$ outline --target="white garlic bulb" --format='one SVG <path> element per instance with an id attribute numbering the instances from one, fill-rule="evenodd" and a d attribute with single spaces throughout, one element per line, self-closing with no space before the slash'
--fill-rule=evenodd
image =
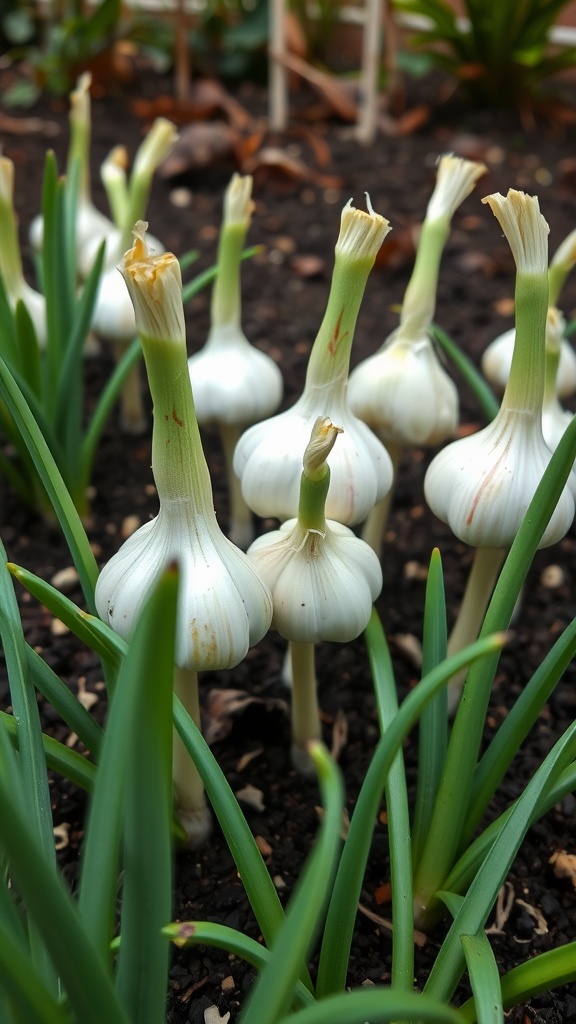
<path id="1" fill-rule="evenodd" d="M 96 605 L 99 615 L 124 639 L 129 640 L 141 609 L 167 565 L 176 561 L 181 575 L 176 632 L 176 664 L 188 669 L 203 670 L 229 668 L 239 663 L 245 656 L 249 648 L 260 640 L 268 630 L 272 612 L 269 593 L 245 555 L 219 531 L 213 511 L 200 513 L 189 500 L 162 504 L 158 516 L 135 532 L 101 571 L 96 588 Z"/>
<path id="2" fill-rule="evenodd" d="M 337 522 L 327 520 L 323 533 L 303 528 L 295 518 L 283 524 L 280 529 L 258 538 L 248 550 L 247 554 L 258 573 L 270 589 L 274 607 L 272 625 L 284 638 L 300 643 L 314 643 L 322 640 L 346 642 L 356 638 L 366 626 L 371 614 L 372 604 L 380 592 L 382 584 L 382 572 L 379 560 L 371 548 L 349 529 Z"/>
<path id="3" fill-rule="evenodd" d="M 392 443 L 407 447 L 421 445 L 436 445 L 453 435 L 458 422 L 459 408 L 458 392 L 454 383 L 442 366 L 430 337 L 426 333 L 417 339 L 405 339 L 399 327 L 379 351 L 359 364 L 350 375 L 348 395 L 352 411 L 371 427 L 385 443 Z"/>
<path id="4" fill-rule="evenodd" d="M 510 548 L 551 456 L 551 452 L 544 440 L 539 415 L 519 410 L 503 409 L 489 425 L 479 432 L 450 444 L 434 458 L 426 474 L 424 487 L 426 499 L 434 514 L 448 524 L 459 539 L 475 547 Z M 550 546 L 564 536 L 574 517 L 574 500 L 566 488 L 541 539 L 540 547 Z"/>
<path id="5" fill-rule="evenodd" d="M 510 547 L 552 455 L 542 435 L 541 412 L 544 387 L 544 361 L 548 292 L 547 267 L 547 245 L 548 225 L 540 213 L 538 199 L 510 189 L 506 197 L 496 194 L 485 198 L 503 229 L 510 244 L 517 268 L 516 287 L 516 340 L 510 375 L 499 413 L 487 427 L 475 434 L 450 444 L 432 460 L 425 479 L 425 496 L 434 513 L 449 525 L 458 538 L 477 548 L 506 549 Z M 545 547 L 558 541 L 566 532 L 574 518 L 574 502 L 569 487 L 565 487 L 538 546 Z"/>
<path id="6" fill-rule="evenodd" d="M 389 454 L 368 427 L 351 412 L 346 398 L 350 352 L 356 320 L 365 284 L 377 252 L 389 228 L 388 223 L 370 208 L 368 213 L 357 210 L 349 202 L 343 211 L 333 279 L 326 314 L 311 353 L 303 394 L 291 409 L 250 428 L 239 440 L 234 457 L 234 469 L 241 481 L 242 493 L 248 506 L 261 516 L 275 516 L 282 520 L 295 516 L 298 506 L 302 453 L 308 443 L 313 425 L 318 416 L 326 416 L 343 428 L 343 436 L 331 459 L 331 483 L 326 504 L 326 515 L 347 525 L 363 521 L 373 506 L 389 491 L 393 479 Z"/>
<path id="7" fill-rule="evenodd" d="M 135 247 L 127 253 L 121 267 L 135 311 L 137 329 L 142 341 L 154 407 L 153 451 L 152 466 L 160 503 L 160 514 L 133 534 L 103 569 L 96 586 L 96 604 L 99 614 L 122 636 L 130 638 L 139 611 L 167 564 L 177 561 L 182 581 L 179 598 L 176 645 L 176 663 L 184 669 L 211 669 L 235 666 L 268 629 L 272 612 L 270 595 L 245 555 L 220 532 L 214 511 L 211 486 L 195 416 L 187 363 L 179 263 L 172 254 L 156 257 L 149 256 L 144 239 L 144 224 L 136 227 Z"/>

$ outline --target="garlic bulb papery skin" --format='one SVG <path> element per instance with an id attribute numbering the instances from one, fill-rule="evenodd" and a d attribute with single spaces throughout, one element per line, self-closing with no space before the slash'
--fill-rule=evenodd
<path id="1" fill-rule="evenodd" d="M 223 422 L 244 427 L 272 414 L 279 406 L 283 391 L 282 375 L 276 363 L 267 355 L 251 345 L 241 328 L 240 261 L 254 205 L 251 198 L 253 177 L 234 174 L 224 196 L 224 215 L 219 242 L 217 267 L 218 271 L 212 294 L 210 332 L 203 348 L 188 359 L 198 423 Z"/>
<path id="2" fill-rule="evenodd" d="M 39 347 L 43 348 L 46 343 L 47 334 L 46 305 L 44 296 L 29 285 L 24 277 L 18 234 L 18 223 L 14 208 L 14 164 L 10 159 L 0 156 L 0 271 L 10 309 L 15 310 L 18 302 L 22 301 L 30 316 L 36 335 Z"/>
<path id="3" fill-rule="evenodd" d="M 459 539 L 478 548 L 505 549 L 510 547 L 551 456 L 542 434 L 541 413 L 544 383 L 544 352 L 548 291 L 546 260 L 548 226 L 539 211 L 537 199 L 511 189 L 505 199 L 498 194 L 486 198 L 509 240 L 517 267 L 516 290 L 516 342 L 510 374 L 499 413 L 487 427 L 475 434 L 450 444 L 433 459 L 425 478 L 425 497 L 433 512 L 449 525 Z M 574 518 L 574 500 L 566 487 L 539 544 L 544 548 L 563 537 Z"/>
<path id="4" fill-rule="evenodd" d="M 372 428 L 385 444 L 399 446 L 403 448 L 422 445 L 433 446 L 441 443 L 454 434 L 458 423 L 459 411 L 458 391 L 454 383 L 442 366 L 430 337 L 425 333 L 418 339 L 406 339 L 398 327 L 379 352 L 363 361 L 351 373 L 349 387 L 349 400 L 353 411 Z"/>
<path id="5" fill-rule="evenodd" d="M 331 458 L 331 481 L 326 504 L 326 513 L 330 518 L 347 525 L 361 522 L 372 508 L 388 491 L 392 482 L 392 467 L 387 451 L 369 428 L 351 412 L 347 398 L 348 369 L 354 330 L 363 292 L 377 253 L 389 229 L 389 223 L 370 208 L 368 213 L 355 209 L 350 201 L 343 210 L 340 233 L 335 252 L 335 265 L 327 310 L 310 356 L 304 390 L 300 398 L 291 409 L 251 427 L 240 437 L 234 457 L 234 469 L 241 481 L 243 495 L 249 507 L 260 516 L 275 516 L 283 521 L 296 515 L 298 507 L 302 454 L 308 443 L 312 427 L 318 416 L 327 416 L 342 427 L 343 435 Z"/>
<path id="6" fill-rule="evenodd" d="M 358 365 L 350 374 L 349 399 L 353 412 L 371 426 L 384 443 L 401 447 L 439 444 L 454 433 L 458 421 L 459 409 L 458 393 L 455 385 L 441 364 L 429 334 L 434 315 L 440 261 L 455 211 L 473 189 L 478 179 L 486 170 L 485 165 L 446 154 L 439 160 L 436 185 L 422 226 L 414 269 L 404 297 L 399 326 L 376 353 Z"/>
<path id="7" fill-rule="evenodd" d="M 79 164 L 79 183 L 75 221 L 75 235 L 77 264 L 83 262 L 84 249 L 88 244 L 94 247 L 94 258 L 101 244 L 115 228 L 113 222 L 96 208 L 91 200 L 90 171 L 91 111 L 90 92 L 92 77 L 88 71 L 78 78 L 75 90 L 70 95 L 70 110 L 69 114 L 70 136 L 67 159 L 67 175 L 69 179 L 74 172 L 74 165 Z M 29 232 L 30 243 L 37 252 L 42 251 L 44 227 L 42 214 L 32 220 Z"/>
<path id="8" fill-rule="evenodd" d="M 177 561 L 181 578 L 177 618 L 176 665 L 190 675 L 190 694 L 179 694 L 192 714 L 197 714 L 198 698 L 194 682 L 197 670 L 233 667 L 246 655 L 249 646 L 259 641 L 269 628 L 272 612 L 271 595 L 247 558 L 220 532 L 214 511 L 211 483 L 200 440 L 188 371 L 179 261 L 172 254 L 150 257 L 144 241 L 145 224 L 136 225 L 134 247 L 125 255 L 121 268 L 134 306 L 138 333 L 141 339 L 154 407 L 152 469 L 160 504 L 159 515 L 133 534 L 104 568 L 97 582 L 95 598 L 99 616 L 129 641 L 139 611 L 167 564 Z M 190 759 L 179 753 L 174 758 L 181 775 L 174 781 L 186 828 L 193 832 L 200 818 L 199 832 L 189 836 L 192 843 L 197 841 L 205 823 L 204 802 L 198 798 L 198 777 Z"/>
<path id="9" fill-rule="evenodd" d="M 292 669 L 292 692 L 293 760 L 299 770 L 308 772 L 310 768 L 305 751 L 306 742 L 321 735 L 316 693 L 313 645 L 319 641 L 347 642 L 357 637 L 366 626 L 371 614 L 373 602 L 381 590 L 382 572 L 378 556 L 346 526 L 325 519 L 325 502 L 330 482 L 330 472 L 326 460 L 340 431 L 328 417 L 319 417 L 313 427 L 309 444 L 305 450 L 301 478 L 298 517 L 287 522 L 279 529 L 257 539 L 248 550 L 248 557 L 272 593 L 273 609 L 272 627 L 290 642 Z"/>

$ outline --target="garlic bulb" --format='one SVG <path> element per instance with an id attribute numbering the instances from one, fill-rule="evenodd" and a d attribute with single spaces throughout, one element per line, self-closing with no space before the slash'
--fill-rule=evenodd
<path id="1" fill-rule="evenodd" d="M 539 414 L 504 408 L 487 427 L 477 433 L 450 444 L 433 459 L 425 478 L 425 497 L 434 514 L 449 525 L 459 539 L 475 547 L 510 548 L 551 456 L 551 452 L 543 438 Z M 574 517 L 574 502 L 565 489 L 538 546 L 545 547 L 555 543 L 565 535 Z"/>
<path id="2" fill-rule="evenodd" d="M 458 538 L 478 548 L 510 548 L 551 455 L 542 433 L 541 419 L 544 373 L 544 349 L 548 288 L 546 266 L 548 226 L 539 211 L 537 199 L 511 189 L 506 198 L 497 194 L 486 198 L 509 240 L 517 266 L 516 299 L 516 342 L 511 370 L 500 411 L 492 423 L 477 433 L 448 445 L 431 463 L 425 478 L 425 496 L 437 517 L 448 523 Z M 566 487 L 539 544 L 544 547 L 554 543 L 565 534 L 574 516 L 574 501 Z"/>
<path id="3" fill-rule="evenodd" d="M 283 388 L 281 373 L 271 358 L 251 345 L 241 329 L 240 260 L 254 205 L 251 198 L 253 179 L 235 173 L 225 193 L 223 222 L 220 234 L 217 275 L 212 294 L 210 333 L 204 347 L 188 360 L 198 423 L 218 422 L 246 426 L 272 414 L 280 404 Z"/>
<path id="4" fill-rule="evenodd" d="M 271 592 L 273 604 L 272 627 L 290 641 L 292 666 L 293 757 L 298 768 L 307 772 L 309 765 L 304 749 L 307 741 L 320 736 L 314 668 L 313 645 L 322 640 L 345 642 L 355 639 L 367 625 L 374 601 L 382 587 L 382 573 L 378 556 L 346 526 L 325 519 L 325 501 L 330 481 L 330 472 L 326 463 L 340 429 L 327 418 L 318 417 L 313 427 L 310 440 L 304 454 L 297 518 L 288 521 L 279 529 L 257 539 L 248 550 L 248 557 Z"/>
<path id="5" fill-rule="evenodd" d="M 122 637 L 129 638 L 139 612 L 160 573 L 174 559 L 179 563 L 182 580 L 177 632 L 177 663 L 183 667 L 199 669 L 231 667 L 239 662 L 268 629 L 271 613 L 270 597 L 245 555 L 221 534 L 214 511 L 210 481 L 199 438 L 188 374 L 181 380 L 182 367 L 187 367 L 179 265 L 172 253 L 153 258 L 149 254 L 139 225 L 134 246 L 125 256 L 121 269 L 134 305 L 154 403 L 154 422 L 152 466 L 160 503 L 159 515 L 134 533 L 102 571 L 95 590 L 98 612 Z"/>
<path id="6" fill-rule="evenodd" d="M 90 185 L 90 157 L 91 111 L 90 97 L 91 75 L 88 71 L 78 78 L 75 90 L 70 94 L 70 111 L 69 115 L 70 137 L 67 160 L 67 175 L 69 179 L 75 172 L 75 164 L 78 164 L 79 180 L 77 203 L 75 214 L 75 237 L 77 262 L 82 262 L 84 250 L 87 244 L 94 246 L 94 258 L 100 245 L 114 229 L 112 221 L 98 210 L 92 203 Z M 30 224 L 29 237 L 32 247 L 38 252 L 42 251 L 44 227 L 42 215 L 38 215 Z"/>
<path id="7" fill-rule="evenodd" d="M 362 361 L 350 374 L 349 401 L 353 412 L 370 426 L 386 446 L 390 454 L 396 476 L 405 448 L 418 445 L 437 445 L 454 433 L 460 413 L 457 388 L 442 365 L 430 335 L 430 329 L 434 314 L 440 261 L 455 211 L 472 190 L 486 169 L 484 165 L 448 155 L 439 159 L 436 184 L 422 225 L 414 269 L 405 294 L 398 327 L 375 354 Z M 363 527 L 362 536 L 376 552 L 380 552 L 393 496 L 392 489 L 371 511 Z"/>
<path id="8" fill-rule="evenodd" d="M 372 549 L 348 528 L 337 522 L 327 519 L 324 533 L 303 529 L 295 518 L 284 523 L 280 528 L 257 539 L 247 551 L 249 558 L 272 593 L 274 611 L 272 625 L 284 638 L 302 643 L 314 643 L 321 640 L 347 642 L 356 638 L 366 626 L 371 613 L 372 605 L 381 590 L 382 574 L 379 561 Z"/>
<path id="9" fill-rule="evenodd" d="M 457 208 L 473 189 L 478 179 L 486 170 L 485 165 L 446 154 L 439 159 L 436 185 L 429 203 L 421 231 L 415 266 L 403 301 L 399 326 L 376 353 L 358 365 L 350 374 L 349 399 L 354 413 L 370 425 L 385 443 L 405 447 L 423 444 L 434 446 L 453 434 L 458 420 L 458 394 L 455 385 L 442 366 L 429 335 L 435 307 L 438 276 L 442 252 L 450 230 L 451 220 Z"/>
<path id="10" fill-rule="evenodd" d="M 384 443 L 399 445 L 405 447 L 422 445 L 431 446 L 439 444 L 454 434 L 458 422 L 459 404 L 457 388 L 441 364 L 430 337 L 424 332 L 419 338 L 405 339 L 401 327 L 394 331 L 380 350 L 357 366 L 351 373 L 349 385 L 349 400 L 353 411 L 377 433 Z"/>
<path id="11" fill-rule="evenodd" d="M 481 366 L 484 375 L 497 392 L 502 393 L 508 380 L 514 347 L 515 339 L 515 328 L 511 328 L 493 341 L 486 349 L 482 357 Z M 563 338 L 561 342 L 557 378 L 557 393 L 559 398 L 568 397 L 576 390 L 576 353 L 567 339 Z"/>
<path id="12" fill-rule="evenodd" d="M 241 328 L 240 266 L 241 256 L 253 209 L 251 177 L 234 174 L 224 196 L 224 216 L 219 239 L 217 273 L 212 295 L 210 332 L 204 348 L 189 358 L 188 363 L 199 424 L 218 423 L 227 467 L 230 514 L 229 537 L 245 549 L 254 537 L 252 514 L 243 498 L 238 479 L 233 470 L 233 454 L 242 430 L 276 411 L 282 398 L 283 382 L 279 368 L 269 356 L 251 345 Z"/>
<path id="13" fill-rule="evenodd" d="M 24 277 L 18 234 L 18 223 L 14 208 L 14 163 L 6 157 L 0 157 L 0 273 L 10 308 L 14 311 L 19 301 L 23 302 L 30 316 L 39 346 L 44 347 L 47 339 L 46 305 L 44 296 L 29 285 Z"/>
<path id="14" fill-rule="evenodd" d="M 381 244 L 389 229 L 388 222 L 369 207 L 368 214 L 355 209 L 350 202 L 343 209 L 332 284 L 326 313 L 311 353 L 304 390 L 300 398 L 291 409 L 248 429 L 239 440 L 234 457 L 234 468 L 241 481 L 243 495 L 249 507 L 262 516 L 275 516 L 282 520 L 295 516 L 298 506 L 302 452 L 308 443 L 312 427 L 318 416 L 327 416 L 343 428 L 343 437 L 333 456 L 331 466 L 331 484 L 326 503 L 326 513 L 331 518 L 348 525 L 362 521 L 373 506 L 390 488 L 392 480 L 391 462 L 386 450 L 370 429 L 351 412 L 347 398 L 347 384 L 351 345 L 356 321 L 367 278 Z"/>
<path id="15" fill-rule="evenodd" d="M 187 709 L 198 720 L 197 670 L 231 667 L 244 658 L 249 646 L 259 641 L 269 628 L 272 610 L 270 594 L 245 555 L 220 533 L 214 511 L 211 484 L 199 436 L 188 371 L 179 263 L 171 253 L 152 258 L 145 245 L 143 223 L 135 227 L 135 245 L 124 257 L 121 269 L 134 305 L 137 329 L 141 338 L 154 407 L 152 468 L 160 503 L 159 515 L 132 535 L 102 571 L 97 583 L 95 597 L 98 614 L 124 638 L 130 639 L 138 613 L 167 564 L 177 561 L 181 575 L 176 631 L 177 690 Z M 183 823 L 194 845 L 207 834 L 207 810 L 196 770 L 177 736 L 174 755 L 175 787 Z"/>

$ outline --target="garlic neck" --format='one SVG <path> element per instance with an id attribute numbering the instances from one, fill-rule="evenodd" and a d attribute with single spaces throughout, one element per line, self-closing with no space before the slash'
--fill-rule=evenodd
<path id="1" fill-rule="evenodd" d="M 167 341 L 142 337 L 142 344 L 154 410 L 152 445 L 152 469 L 161 505 L 168 506 L 173 502 L 191 501 L 202 514 L 214 515 L 211 482 L 201 443 L 192 395 L 185 344 L 173 340 Z"/>
<path id="2" fill-rule="evenodd" d="M 248 228 L 248 223 L 223 224 L 220 234 L 218 253 L 218 270 L 212 294 L 211 309 L 211 324 L 212 330 L 230 326 L 239 327 L 241 310 L 240 269 L 241 256 Z"/>
<path id="3" fill-rule="evenodd" d="M 515 335 L 515 343 L 509 377 L 502 401 L 502 409 L 523 411 L 540 416 L 544 392 L 546 323 L 548 306 L 548 286 L 547 273 L 518 273 L 516 278 L 515 301 L 516 316 Z"/>
<path id="4" fill-rule="evenodd" d="M 426 333 L 434 316 L 439 269 L 443 250 L 450 231 L 450 219 L 446 216 L 430 221 L 425 220 L 422 225 L 414 269 L 405 293 L 400 319 L 399 335 L 403 338 L 416 339 Z"/>
<path id="5" fill-rule="evenodd" d="M 369 274 L 374 262 L 374 258 L 353 259 L 349 255 L 337 253 L 331 287 L 326 311 L 310 355 L 306 379 L 306 391 L 310 386 L 322 387 L 332 383 L 337 379 L 346 381 L 348 377 L 351 349 L 357 318 Z"/>

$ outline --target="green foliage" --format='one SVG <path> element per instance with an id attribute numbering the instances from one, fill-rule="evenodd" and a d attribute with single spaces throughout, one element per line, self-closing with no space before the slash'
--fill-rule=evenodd
<path id="1" fill-rule="evenodd" d="M 549 40 L 549 33 L 569 0 L 530 0 L 526 3 L 519 3 L 515 0 L 463 0 L 463 17 L 458 15 L 454 6 L 446 0 L 392 0 L 400 12 L 426 18 L 430 23 L 430 30 L 417 32 L 409 39 L 419 57 L 422 53 L 428 58 L 429 66 L 434 66 L 452 75 L 468 93 L 474 102 L 500 106 L 508 103 L 523 104 L 540 93 L 544 81 L 564 69 L 576 65 L 576 48 L 553 46 Z"/>

